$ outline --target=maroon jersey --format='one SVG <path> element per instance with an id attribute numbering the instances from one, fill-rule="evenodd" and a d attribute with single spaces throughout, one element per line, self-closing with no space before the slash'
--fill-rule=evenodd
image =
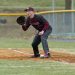
<path id="1" fill-rule="evenodd" d="M 43 16 L 39 15 L 34 15 L 34 17 L 32 18 L 28 17 L 26 23 L 26 25 L 24 26 L 22 26 L 22 28 L 25 32 L 29 27 L 31 25 L 36 29 L 39 31 L 45 30 L 43 31 L 45 31 L 49 28 L 51 28 L 52 31 L 52 28 L 49 24 L 48 22 Z"/>

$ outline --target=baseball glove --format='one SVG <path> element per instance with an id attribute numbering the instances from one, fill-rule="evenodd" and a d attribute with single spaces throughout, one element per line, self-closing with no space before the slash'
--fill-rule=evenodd
<path id="1" fill-rule="evenodd" d="M 16 21 L 19 25 L 24 25 L 26 21 L 26 18 L 23 16 L 19 16 Z"/>

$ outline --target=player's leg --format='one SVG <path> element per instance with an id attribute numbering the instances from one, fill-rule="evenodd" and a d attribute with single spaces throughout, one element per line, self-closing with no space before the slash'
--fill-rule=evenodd
<path id="1" fill-rule="evenodd" d="M 34 54 L 35 57 L 39 57 L 40 55 L 39 51 L 38 46 L 39 45 L 41 41 L 41 37 L 37 34 L 34 39 L 32 43 L 32 46 Z"/>
<path id="2" fill-rule="evenodd" d="M 50 57 L 50 54 L 48 44 L 47 40 L 49 35 L 49 34 L 53 31 L 49 29 L 47 30 L 46 31 L 41 37 L 41 40 L 43 48 L 45 53 L 45 57 Z"/>

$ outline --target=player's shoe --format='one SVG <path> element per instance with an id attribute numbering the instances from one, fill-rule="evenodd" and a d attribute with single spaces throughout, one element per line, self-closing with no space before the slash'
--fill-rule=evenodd
<path id="1" fill-rule="evenodd" d="M 39 55 L 33 55 L 29 58 L 36 58 L 40 57 L 40 53 Z"/>
<path id="2" fill-rule="evenodd" d="M 48 54 L 42 55 L 41 54 L 40 58 L 50 58 L 51 56 L 49 52 Z"/>

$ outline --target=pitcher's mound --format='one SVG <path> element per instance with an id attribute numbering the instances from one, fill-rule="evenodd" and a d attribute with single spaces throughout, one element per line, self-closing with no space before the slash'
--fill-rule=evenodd
<path id="1" fill-rule="evenodd" d="M 0 59 L 12 59 L 25 60 L 41 60 L 43 59 L 37 58 L 33 59 L 29 57 L 33 54 L 31 53 L 33 53 L 31 49 L 13 49 L 9 48 L 7 49 L 0 49 Z M 52 61 L 50 60 L 59 61 L 63 62 L 63 61 L 71 63 L 75 63 L 75 54 L 64 52 L 60 52 L 62 51 L 58 52 L 60 51 L 51 51 L 51 58 L 47 58 L 43 60 L 49 60 Z M 41 53 L 43 53 L 42 51 Z"/>

